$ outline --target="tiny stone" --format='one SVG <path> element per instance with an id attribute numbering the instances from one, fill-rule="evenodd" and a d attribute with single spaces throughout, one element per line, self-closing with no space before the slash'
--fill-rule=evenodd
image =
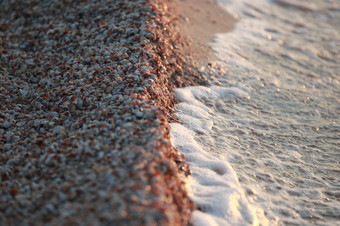
<path id="1" fill-rule="evenodd" d="M 144 114 L 142 113 L 144 112 L 139 111 L 136 113 L 136 117 L 139 119 L 142 118 Z"/>
<path id="2" fill-rule="evenodd" d="M 21 93 L 23 97 L 26 97 L 28 93 L 28 91 L 23 89 L 20 89 L 20 93 Z"/>
<path id="3" fill-rule="evenodd" d="M 33 125 L 35 126 L 33 127 L 39 127 L 40 125 L 40 121 L 39 120 L 35 120 Z"/>
<path id="4" fill-rule="evenodd" d="M 98 153 L 98 158 L 100 158 L 104 157 L 104 152 L 102 151 Z"/>
<path id="5" fill-rule="evenodd" d="M 138 89 L 137 90 L 141 92 L 145 91 L 145 88 L 143 87 L 138 87 Z"/>
<path id="6" fill-rule="evenodd" d="M 47 204 L 46 207 L 47 211 L 51 213 L 52 213 L 56 210 L 55 209 L 51 204 Z"/>
<path id="7" fill-rule="evenodd" d="M 4 122 L 2 125 L 3 127 L 7 129 L 8 128 L 12 125 L 11 124 L 10 122 Z"/>
<path id="8" fill-rule="evenodd" d="M 63 132 L 65 128 L 62 126 L 56 126 L 53 130 L 53 131 L 55 134 L 59 134 Z"/>

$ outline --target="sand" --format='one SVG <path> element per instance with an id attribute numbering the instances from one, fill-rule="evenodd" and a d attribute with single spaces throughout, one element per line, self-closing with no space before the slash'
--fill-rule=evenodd
<path id="1" fill-rule="evenodd" d="M 220 7 L 218 5 L 214 0 L 174 0 L 176 10 L 178 14 L 177 28 L 182 35 L 185 44 L 183 50 L 186 56 L 190 57 L 192 61 L 194 61 L 197 66 L 205 66 L 212 58 L 211 50 L 208 45 L 215 33 L 224 33 L 231 30 L 235 21 L 235 19 Z"/>

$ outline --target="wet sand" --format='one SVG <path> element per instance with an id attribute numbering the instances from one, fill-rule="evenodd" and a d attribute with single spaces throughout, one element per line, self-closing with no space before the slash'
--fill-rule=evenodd
<path id="1" fill-rule="evenodd" d="M 212 59 L 211 50 L 208 44 L 211 40 L 213 35 L 216 33 L 225 33 L 232 29 L 235 19 L 225 11 L 219 7 L 217 3 L 213 0 L 174 0 L 175 7 L 178 13 L 178 29 L 184 40 L 185 45 L 183 46 L 183 50 L 186 56 L 187 56 L 199 66 L 204 66 Z"/>

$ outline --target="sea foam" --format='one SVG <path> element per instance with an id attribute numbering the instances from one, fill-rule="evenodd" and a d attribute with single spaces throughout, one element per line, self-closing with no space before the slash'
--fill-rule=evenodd
<path id="1" fill-rule="evenodd" d="M 180 102 L 177 106 L 177 116 L 182 123 L 171 123 L 171 140 L 174 146 L 178 148 L 181 153 L 185 155 L 187 161 L 192 171 L 192 175 L 188 178 L 189 192 L 190 197 L 195 203 L 197 207 L 192 216 L 194 225 L 267 225 L 268 223 L 262 210 L 251 205 L 252 200 L 247 198 L 239 183 L 235 172 L 224 157 L 215 153 L 209 153 L 202 143 L 195 140 L 198 134 L 205 139 L 209 139 L 209 131 L 212 130 L 214 113 L 212 109 L 205 105 L 201 100 L 206 99 L 217 99 L 215 98 L 230 99 L 249 96 L 246 91 L 235 87 L 229 88 L 216 86 L 206 87 L 199 86 L 197 87 L 189 87 L 176 90 L 176 97 Z"/>

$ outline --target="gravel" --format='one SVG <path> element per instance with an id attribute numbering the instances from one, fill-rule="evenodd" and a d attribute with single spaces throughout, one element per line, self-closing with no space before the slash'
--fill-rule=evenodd
<path id="1" fill-rule="evenodd" d="M 185 60 L 181 53 L 177 34 L 172 32 L 172 21 L 176 15 L 168 12 L 167 4 L 172 2 L 157 0 L 100 0 L 96 1 L 44 0 L 5 0 L 0 2 L 0 225 L 187 225 L 194 205 L 188 198 L 182 177 L 191 173 L 182 156 L 170 145 L 168 121 L 175 120 L 173 113 L 174 99 L 172 94 L 173 88 L 204 82 L 204 77 Z"/>

